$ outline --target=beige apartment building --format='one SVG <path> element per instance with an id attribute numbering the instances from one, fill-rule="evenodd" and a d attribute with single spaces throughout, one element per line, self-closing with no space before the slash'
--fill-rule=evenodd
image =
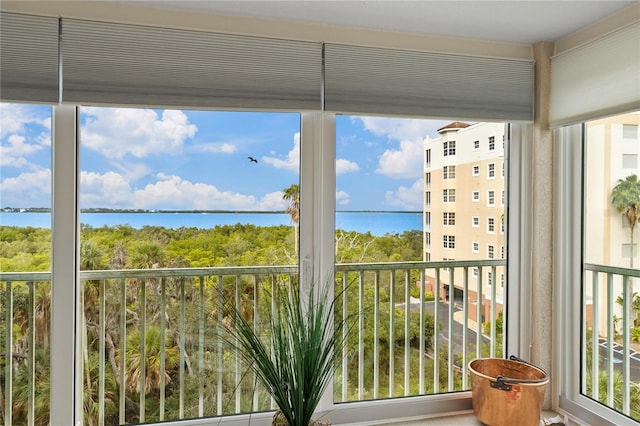
<path id="1" fill-rule="evenodd" d="M 586 166 L 584 175 L 585 185 L 584 261 L 590 264 L 639 269 L 640 259 L 638 247 L 640 240 L 640 222 L 632 231 L 625 217 L 613 207 L 611 200 L 612 189 L 621 181 L 632 175 L 640 176 L 640 112 L 636 112 L 588 122 L 586 126 L 585 161 Z M 606 337 L 608 333 L 607 322 L 609 316 L 607 302 L 607 280 L 601 280 L 596 289 L 586 281 L 584 292 L 586 299 L 586 318 L 588 323 L 592 324 L 594 303 L 598 308 L 596 312 L 598 320 L 598 334 Z M 623 281 L 619 277 L 613 280 L 612 295 L 614 300 L 623 294 Z M 612 303 L 613 318 L 623 318 L 622 306 L 618 303 Z M 630 293 L 640 293 L 640 281 L 632 278 Z M 622 323 L 615 321 L 615 333 L 621 332 Z"/>
<path id="2" fill-rule="evenodd" d="M 427 138 L 424 142 L 425 175 L 424 180 L 424 261 L 499 259 L 505 257 L 505 235 L 504 218 L 505 194 L 505 160 L 504 155 L 505 123 L 485 123 L 469 124 L 461 122 L 453 122 L 438 130 L 440 137 L 433 139 Z M 482 319 L 489 317 L 495 283 L 495 309 L 502 311 L 506 278 L 504 266 L 473 268 L 468 271 L 467 284 L 470 297 L 469 319 L 476 320 L 478 299 L 482 307 Z M 449 300 L 451 281 L 454 288 L 454 300 L 461 300 L 464 287 L 464 272 L 460 269 L 452 278 L 447 272 L 437 277 L 425 273 L 425 290 L 434 292 L 436 282 L 440 283 L 440 298 Z"/>

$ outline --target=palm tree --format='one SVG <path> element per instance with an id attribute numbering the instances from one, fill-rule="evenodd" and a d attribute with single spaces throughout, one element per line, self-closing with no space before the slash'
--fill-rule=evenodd
<path id="1" fill-rule="evenodd" d="M 617 185 L 612 189 L 611 196 L 611 202 L 616 211 L 623 214 L 630 228 L 630 268 L 633 268 L 633 264 L 634 230 L 637 223 L 640 219 L 640 182 L 637 175 L 631 175 L 624 179 L 619 179 Z"/>
<path id="2" fill-rule="evenodd" d="M 283 192 L 283 199 L 289 201 L 289 205 L 285 210 L 286 213 L 290 215 L 292 221 L 294 226 L 294 247 L 297 260 L 298 246 L 298 229 L 299 223 L 300 201 L 299 192 L 300 194 L 300 189 L 298 184 L 293 184 L 287 188 Z"/>

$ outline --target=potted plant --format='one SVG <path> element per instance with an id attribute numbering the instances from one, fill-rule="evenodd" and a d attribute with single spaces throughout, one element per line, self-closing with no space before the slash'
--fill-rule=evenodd
<path id="1" fill-rule="evenodd" d="M 312 420 L 312 416 L 328 383 L 332 380 L 335 363 L 341 356 L 346 342 L 344 330 L 354 323 L 349 317 L 334 319 L 333 311 L 340 294 L 331 296 L 332 285 L 319 286 L 312 284 L 306 287 L 309 291 L 302 294 L 298 283 L 277 286 L 271 295 L 275 300 L 273 313 L 261 323 L 255 324 L 246 318 L 234 303 L 225 303 L 225 314 L 229 320 L 221 324 L 224 339 L 233 351 L 237 351 L 242 362 L 272 397 L 278 408 L 273 420 L 273 425 L 297 426 L 328 425 L 329 422 Z"/>

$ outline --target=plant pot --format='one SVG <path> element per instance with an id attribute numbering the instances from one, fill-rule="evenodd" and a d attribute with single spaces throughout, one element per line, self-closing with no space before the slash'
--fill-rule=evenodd
<path id="1" fill-rule="evenodd" d="M 272 426 L 289 426 L 287 421 L 282 412 L 278 410 L 274 415 L 272 422 Z M 308 426 L 331 426 L 331 422 L 327 421 L 311 420 Z"/>

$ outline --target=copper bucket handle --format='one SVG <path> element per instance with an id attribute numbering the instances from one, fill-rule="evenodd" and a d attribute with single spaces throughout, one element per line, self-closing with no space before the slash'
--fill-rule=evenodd
<path id="1" fill-rule="evenodd" d="M 497 376 L 495 381 L 490 381 L 490 386 L 493 388 L 506 391 L 511 391 L 512 387 L 511 383 L 512 384 L 517 383 L 532 384 L 541 383 L 548 380 L 548 373 L 542 368 L 536 365 L 512 355 L 509 358 L 510 360 L 520 362 L 528 365 L 538 369 L 543 372 L 545 376 L 540 379 L 520 379 L 510 378 L 502 376 Z"/>

